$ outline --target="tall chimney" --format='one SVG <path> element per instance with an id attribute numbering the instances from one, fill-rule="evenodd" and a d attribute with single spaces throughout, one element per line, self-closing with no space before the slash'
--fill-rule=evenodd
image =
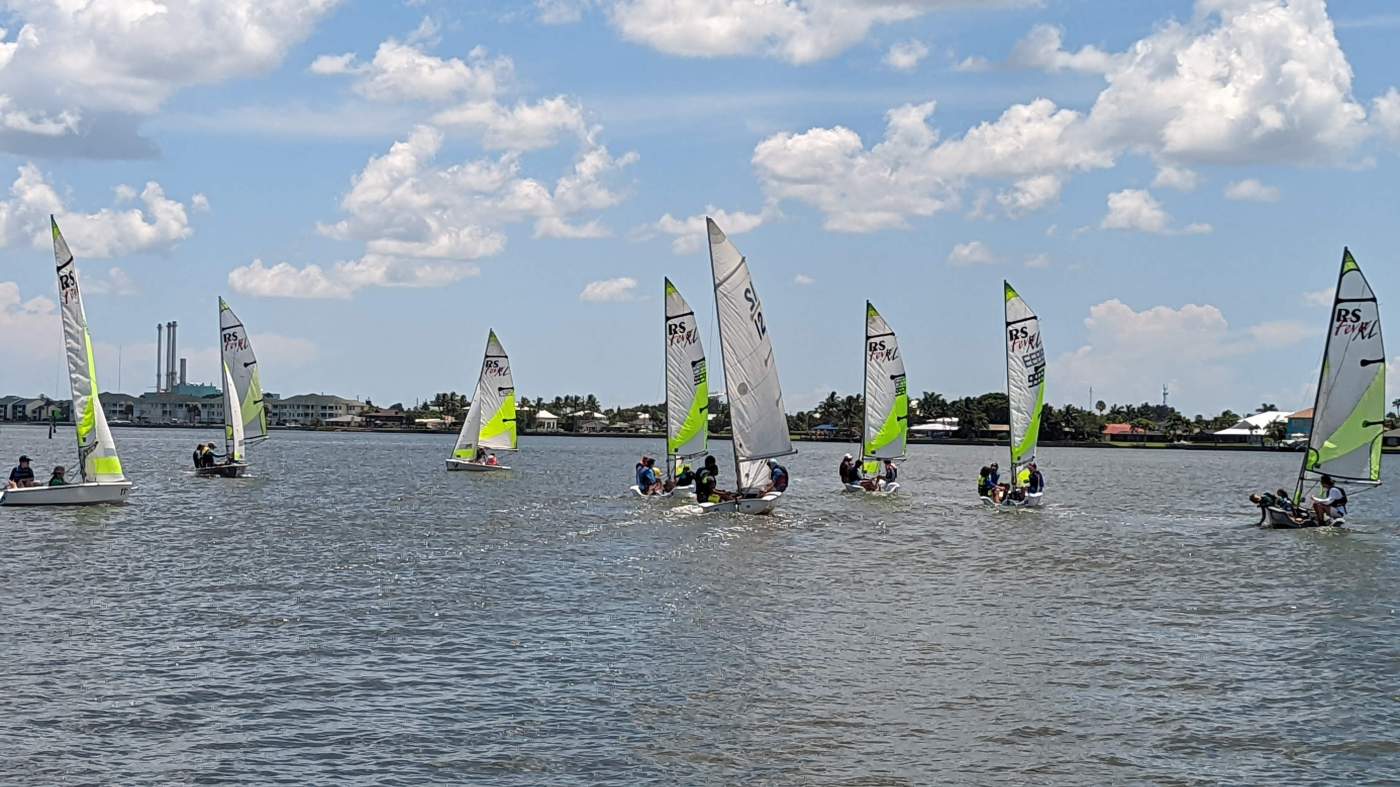
<path id="1" fill-rule="evenodd" d="M 183 357 L 179 359 L 179 381 L 181 386 L 185 386 L 187 382 L 186 375 L 186 363 L 187 359 Z"/>
<path id="2" fill-rule="evenodd" d="M 156 392 L 158 393 L 163 390 L 164 381 L 162 375 L 163 333 L 164 328 L 164 324 L 157 324 L 157 331 L 156 366 Z"/>
<path id="3" fill-rule="evenodd" d="M 167 364 L 166 368 L 167 390 L 172 392 L 175 388 L 176 382 L 177 336 L 177 322 L 172 321 L 168 323 L 167 338 Z"/>

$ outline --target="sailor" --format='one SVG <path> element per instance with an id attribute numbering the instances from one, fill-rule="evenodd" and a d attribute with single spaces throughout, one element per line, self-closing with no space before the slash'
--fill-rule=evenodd
<path id="1" fill-rule="evenodd" d="M 1039 470 L 1036 463 L 1032 463 L 1028 466 L 1029 472 L 1026 485 L 1028 494 L 1036 494 L 1043 493 L 1044 489 L 1044 480 L 1043 476 Z"/>
<path id="2" fill-rule="evenodd" d="M 694 482 L 695 474 L 688 465 L 682 464 L 679 468 L 674 482 L 676 486 L 688 486 Z"/>
<path id="3" fill-rule="evenodd" d="M 1319 524 L 1323 525 L 1327 524 L 1332 520 L 1344 518 L 1346 514 L 1347 497 L 1345 491 L 1336 485 L 1330 475 L 1323 474 L 1319 480 L 1323 490 L 1323 494 L 1312 498 L 1314 514 Z"/>
<path id="4" fill-rule="evenodd" d="M 718 477 L 718 467 L 717 462 L 713 456 L 707 456 L 703 467 L 696 474 L 695 478 L 696 498 L 698 503 L 715 503 L 735 498 L 732 494 L 721 491 L 716 488 Z"/>
<path id="5" fill-rule="evenodd" d="M 478 447 L 472 461 L 478 463 L 485 463 L 487 453 L 485 449 L 479 446 Z"/>
<path id="6" fill-rule="evenodd" d="M 203 453 L 201 455 L 201 467 L 208 468 L 216 467 L 216 459 L 218 455 L 215 452 L 215 444 L 212 442 L 205 445 Z"/>
<path id="7" fill-rule="evenodd" d="M 69 484 L 65 478 L 65 466 L 59 465 L 53 468 L 51 477 L 47 485 L 50 486 L 61 486 Z"/>
<path id="8" fill-rule="evenodd" d="M 499 465 L 499 461 L 494 453 L 490 453 L 486 458 L 484 464 L 487 466 L 495 466 Z"/>
<path id="9" fill-rule="evenodd" d="M 23 455 L 18 459 L 18 464 L 10 473 L 8 484 L 8 488 L 17 488 L 32 487 L 34 484 L 34 474 L 30 464 L 30 459 L 27 455 Z"/>
<path id="10" fill-rule="evenodd" d="M 642 463 L 642 468 L 639 473 L 638 482 L 638 487 L 641 492 L 648 495 L 655 494 L 661 491 L 661 485 L 654 468 L 654 459 L 650 457 L 644 457 Z"/>
<path id="11" fill-rule="evenodd" d="M 853 471 L 853 456 L 848 453 L 844 455 L 839 467 L 839 473 L 842 484 L 851 484 L 858 482 L 852 479 Z"/>
<path id="12" fill-rule="evenodd" d="M 990 465 L 989 484 L 989 493 L 994 503 L 1000 503 L 1004 500 L 1009 489 L 1007 485 L 1000 484 L 999 465 L 995 462 Z"/>
<path id="13" fill-rule="evenodd" d="M 883 472 L 881 479 L 884 487 L 887 487 L 897 482 L 898 470 L 891 458 L 884 459 Z"/>
<path id="14" fill-rule="evenodd" d="M 786 468 L 782 466 L 774 459 L 769 459 L 767 463 L 770 473 L 771 482 L 765 490 L 765 494 L 770 491 L 783 492 L 787 490 L 790 476 Z"/>
<path id="15" fill-rule="evenodd" d="M 196 445 L 196 448 L 192 454 L 193 466 L 197 469 L 203 466 L 203 454 L 205 450 L 205 444 L 201 443 Z"/>
<path id="16" fill-rule="evenodd" d="M 979 476 L 977 490 L 979 497 L 991 497 L 991 470 L 989 466 L 983 466 L 979 472 Z"/>

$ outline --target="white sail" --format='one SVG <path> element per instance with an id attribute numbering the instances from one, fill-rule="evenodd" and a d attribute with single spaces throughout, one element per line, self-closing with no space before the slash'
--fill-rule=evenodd
<path id="1" fill-rule="evenodd" d="M 473 460 L 476 449 L 515 450 L 517 446 L 516 401 L 509 358 L 492 330 L 489 335 L 481 370 L 466 421 L 459 435 L 453 455 L 456 459 Z"/>
<path id="2" fill-rule="evenodd" d="M 232 372 L 227 362 L 223 365 L 225 438 L 226 453 L 230 462 L 244 462 L 246 455 L 245 450 L 246 442 L 245 438 L 244 417 L 237 393 Z"/>
<path id="3" fill-rule="evenodd" d="M 667 473 L 674 473 L 674 460 L 690 459 L 707 451 L 709 392 L 706 361 L 696 319 L 693 311 L 671 282 L 667 278 L 664 283 L 665 299 L 665 353 L 667 408 Z"/>
<path id="4" fill-rule="evenodd" d="M 905 458 L 908 428 L 908 395 L 904 364 L 895 333 L 871 303 L 866 301 L 864 427 L 862 452 L 867 474 L 878 473 L 881 460 Z"/>
<path id="5" fill-rule="evenodd" d="M 241 427 L 249 442 L 259 441 L 269 436 L 267 411 L 264 404 L 258 364 L 245 328 L 226 302 L 220 297 L 219 309 L 222 361 L 229 373 L 242 421 Z M 230 411 L 226 408 L 226 418 Z"/>
<path id="6" fill-rule="evenodd" d="M 1038 318 L 1008 282 L 1004 282 L 1007 353 L 1007 390 L 1010 414 L 1011 478 L 1016 485 L 1021 483 L 1020 468 L 1034 461 L 1045 396 L 1045 358 Z"/>
<path id="7" fill-rule="evenodd" d="M 74 259 L 52 215 L 51 226 L 59 287 L 66 356 L 69 373 L 78 448 L 78 468 L 83 482 L 107 483 L 125 481 L 123 470 L 100 402 L 93 347 L 86 320 Z"/>
<path id="8" fill-rule="evenodd" d="M 1377 299 L 1349 250 L 1345 250 L 1329 323 L 1329 330 L 1314 408 L 1312 430 L 1300 477 L 1300 492 L 1304 478 L 1314 478 L 1323 474 L 1359 483 L 1379 483 L 1386 402 L 1386 362 Z"/>
<path id="9" fill-rule="evenodd" d="M 742 491 L 759 489 L 768 483 L 769 473 L 764 460 L 795 453 L 790 440 L 776 363 L 760 300 L 753 285 L 746 261 L 713 220 L 707 218 L 707 224 L 725 381 L 733 438 L 738 488 Z"/>

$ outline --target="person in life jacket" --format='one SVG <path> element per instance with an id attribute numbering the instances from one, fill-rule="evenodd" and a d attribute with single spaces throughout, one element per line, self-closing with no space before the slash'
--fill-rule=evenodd
<path id="1" fill-rule="evenodd" d="M 848 453 L 843 457 L 838 470 L 841 482 L 846 485 L 859 483 L 858 471 L 855 468 L 852 455 Z"/>
<path id="2" fill-rule="evenodd" d="M 785 492 L 787 489 L 789 481 L 789 474 L 786 468 L 781 465 L 774 459 L 769 459 L 767 463 L 770 473 L 770 483 L 764 491 L 766 493 L 770 491 Z"/>
<path id="3" fill-rule="evenodd" d="M 700 503 L 716 503 L 734 499 L 735 495 L 717 489 L 718 475 L 718 467 L 716 459 L 712 456 L 707 456 L 703 467 L 696 473 L 695 480 L 696 500 Z"/>
<path id="4" fill-rule="evenodd" d="M 977 492 L 979 497 L 991 497 L 991 469 L 987 466 L 983 466 L 979 472 L 979 477 L 977 487 Z"/>
<path id="5" fill-rule="evenodd" d="M 682 464 L 678 469 L 676 477 L 674 482 L 676 486 L 689 486 L 694 482 L 695 474 L 688 465 Z"/>
<path id="6" fill-rule="evenodd" d="M 1028 467 L 1027 485 L 1027 494 L 1034 494 L 1043 493 L 1044 489 L 1044 480 L 1043 476 L 1035 463 L 1031 463 Z"/>
<path id="7" fill-rule="evenodd" d="M 1319 524 L 1326 524 L 1332 520 L 1344 518 L 1346 514 L 1347 497 L 1345 491 L 1336 485 L 1331 476 L 1323 474 L 1320 479 L 1322 494 L 1312 498 L 1314 514 Z"/>
<path id="8" fill-rule="evenodd" d="M 886 458 L 883 464 L 883 473 L 880 480 L 883 487 L 888 487 L 897 482 L 898 470 L 892 459 Z"/>

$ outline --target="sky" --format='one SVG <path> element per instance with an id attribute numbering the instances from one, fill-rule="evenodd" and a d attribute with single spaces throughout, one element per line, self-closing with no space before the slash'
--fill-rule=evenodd
<path id="1" fill-rule="evenodd" d="M 1390 0 L 1214 0 L 1108 3 L 1079 0 L 554 0 L 461 3 L 442 0 L 0 0 L 0 261 L 0 393 L 67 395 L 46 218 L 55 214 L 77 258 L 103 389 L 137 393 L 155 386 L 154 324 L 176 319 L 192 381 L 216 380 L 217 298 L 223 294 L 250 330 L 268 391 L 323 392 L 408 404 L 442 390 L 470 391 L 491 327 L 509 352 L 521 396 L 596 393 L 606 405 L 662 399 L 662 276 L 670 276 L 696 310 L 710 356 L 718 358 L 703 217 L 712 215 L 747 257 L 764 306 L 789 410 L 809 407 L 830 391 L 859 392 L 865 299 L 873 301 L 900 336 L 912 390 L 971 396 L 1005 386 L 1001 279 L 1008 279 L 1041 316 L 1051 403 L 1160 401 L 1163 385 L 1186 414 L 1310 406 L 1342 247 L 1350 246 L 1384 306 L 1400 295 L 1400 71 L 1392 53 L 1400 12 Z M 1400 396 L 1400 356 L 1391 356 L 1390 397 Z"/>

